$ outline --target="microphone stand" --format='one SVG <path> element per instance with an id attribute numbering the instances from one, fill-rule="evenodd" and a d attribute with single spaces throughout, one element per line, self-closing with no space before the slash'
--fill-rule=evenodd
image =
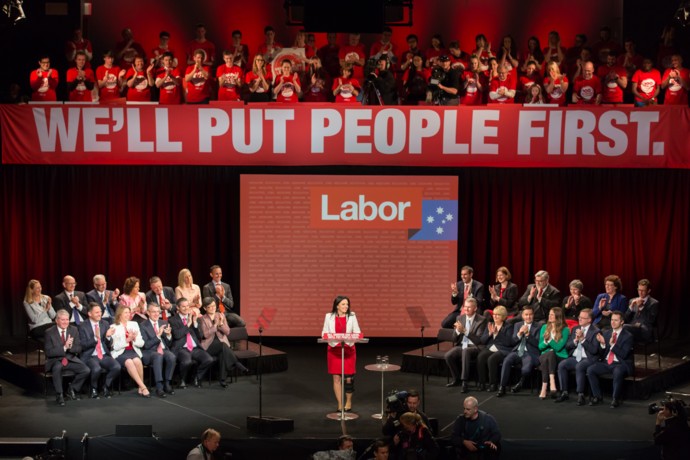
<path id="1" fill-rule="evenodd" d="M 259 355 L 257 363 L 257 371 L 259 382 L 259 419 L 263 419 L 262 410 L 262 350 L 262 339 L 263 327 L 259 327 L 258 332 L 259 330 Z"/>
<path id="2" fill-rule="evenodd" d="M 423 323 L 420 327 L 421 346 L 422 345 L 420 354 L 423 361 L 423 368 L 421 384 L 422 411 L 426 413 L 425 404 L 426 399 L 425 396 L 425 377 L 428 370 L 427 367 L 427 361 L 425 357 L 424 329 Z"/>

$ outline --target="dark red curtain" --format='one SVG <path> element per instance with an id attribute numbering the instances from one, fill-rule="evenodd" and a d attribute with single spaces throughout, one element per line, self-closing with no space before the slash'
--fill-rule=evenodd
<path id="1" fill-rule="evenodd" d="M 182 267 L 190 268 L 198 285 L 208 281 L 208 267 L 219 262 L 238 299 L 239 280 L 239 175 L 245 173 L 396 174 L 437 174 L 458 176 L 460 205 L 459 265 L 472 264 L 476 278 L 485 283 L 493 279 L 496 268 L 506 264 L 522 292 L 537 270 L 548 270 L 552 283 L 567 294 L 569 281 L 577 277 L 584 282 L 586 295 L 593 297 L 603 290 L 603 277 L 613 273 L 622 277 L 625 295 L 636 296 L 636 280 L 650 278 L 653 296 L 661 301 L 660 323 L 663 334 L 675 337 L 690 318 L 682 300 L 690 257 L 690 172 L 662 170 L 560 170 L 464 169 L 340 168 L 114 167 L 2 166 L 2 257 L 0 334 L 21 336 L 26 330 L 22 302 L 28 280 L 40 279 L 45 294 L 59 293 L 63 274 L 75 275 L 80 290 L 91 290 L 93 274 L 105 273 L 111 287 L 121 287 L 125 278 L 134 275 L 142 279 L 142 289 L 148 289 L 148 277 L 159 274 L 166 285 L 177 286 L 177 274 Z M 449 282 L 457 278 L 455 273 L 448 273 Z"/>

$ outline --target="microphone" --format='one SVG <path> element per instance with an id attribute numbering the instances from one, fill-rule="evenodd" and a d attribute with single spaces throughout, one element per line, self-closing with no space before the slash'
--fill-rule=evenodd
<path id="1" fill-rule="evenodd" d="M 263 333 L 263 328 L 261 325 L 258 330 L 260 334 Z"/>
<path id="2" fill-rule="evenodd" d="M 88 439 L 88 434 L 86 431 L 83 436 L 83 437 L 80 442 L 83 443 Z"/>
<path id="3" fill-rule="evenodd" d="M 67 432 L 66 430 L 62 430 L 62 432 L 60 438 L 63 439 L 64 439 L 65 436 Z"/>

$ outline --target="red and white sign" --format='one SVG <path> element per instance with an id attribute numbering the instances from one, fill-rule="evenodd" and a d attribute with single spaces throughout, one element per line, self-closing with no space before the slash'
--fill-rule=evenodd
<path id="1" fill-rule="evenodd" d="M 211 106 L 0 106 L 0 121 L 2 132 L 2 163 L 8 164 L 291 165 L 345 165 L 446 166 L 645 168 L 690 168 L 690 109 L 683 107 L 653 107 L 644 109 L 605 107 L 571 108 L 515 107 L 344 107 L 328 104 L 301 104 L 291 105 L 259 104 L 243 106 L 218 104 Z"/>

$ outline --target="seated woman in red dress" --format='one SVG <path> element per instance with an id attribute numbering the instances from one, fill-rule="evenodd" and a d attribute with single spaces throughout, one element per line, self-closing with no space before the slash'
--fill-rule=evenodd
<path id="1" fill-rule="evenodd" d="M 350 311 L 350 301 L 348 297 L 339 296 L 334 299 L 332 313 L 326 313 L 322 334 L 329 333 L 361 333 L 360 328 L 355 314 Z M 338 412 L 343 409 L 341 390 L 342 356 L 341 342 L 329 342 L 327 354 L 328 373 L 333 376 L 333 388 L 338 404 Z M 345 411 L 351 411 L 352 405 L 352 395 L 354 391 L 354 375 L 356 371 L 356 351 L 354 343 L 345 342 L 344 356 L 345 392 L 346 399 L 344 407 Z"/>

